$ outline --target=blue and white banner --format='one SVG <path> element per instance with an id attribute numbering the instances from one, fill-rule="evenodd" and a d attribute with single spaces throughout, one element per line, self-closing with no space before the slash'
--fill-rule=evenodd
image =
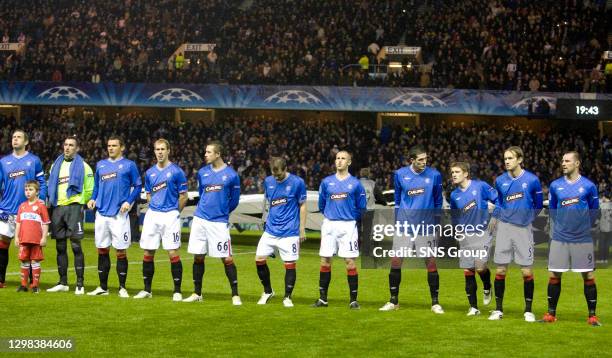
<path id="1" fill-rule="evenodd" d="M 557 93 L 437 89 L 370 87 L 287 86 L 167 84 L 131 83 L 97 83 L 79 82 L 75 83 L 41 82 L 0 82 L 0 103 L 22 105 L 122 106 L 189 108 L 200 107 L 226 109 L 277 109 L 343 111 L 400 112 L 467 114 L 510 116 L 527 115 L 529 104 L 545 100 L 553 114 L 556 109 L 557 98 L 581 98 L 585 94 L 573 93 Z M 612 94 L 589 94 L 590 99 L 612 100 Z"/>

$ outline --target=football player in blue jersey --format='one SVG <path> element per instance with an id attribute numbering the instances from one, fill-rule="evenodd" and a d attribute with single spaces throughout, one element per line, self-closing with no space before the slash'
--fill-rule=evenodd
<path id="1" fill-rule="evenodd" d="M 580 174 L 580 155 L 573 150 L 564 154 L 562 158 L 562 164 L 563 177 L 557 179 L 550 184 L 549 197 L 549 211 L 552 224 L 552 239 L 550 243 L 548 268 L 550 272 L 548 288 L 548 312 L 543 316 L 542 322 L 553 322 L 557 321 L 556 310 L 561 290 L 561 283 L 562 273 L 570 270 L 581 273 L 584 281 L 584 293 L 588 309 L 588 323 L 594 326 L 601 326 L 596 314 L 597 292 L 594 273 L 595 265 L 593 242 L 591 234 L 591 229 L 598 217 L 599 211 L 598 190 L 594 183 Z"/>
<path id="2" fill-rule="evenodd" d="M 119 296 L 128 299 L 129 295 L 125 286 L 128 269 L 127 250 L 131 243 L 128 213 L 131 207 L 140 196 L 142 184 L 138 168 L 134 162 L 121 156 L 126 147 L 123 141 L 119 136 L 111 136 L 107 142 L 107 149 L 109 157 L 97 163 L 94 178 L 94 189 L 88 205 L 89 210 L 96 209 L 95 226 L 95 244 L 98 250 L 98 272 L 100 284 L 96 289 L 87 294 L 92 296 L 109 294 L 107 283 L 111 265 L 109 252 L 111 245 L 116 249 L 117 265 L 117 271 L 119 282 Z"/>
<path id="3" fill-rule="evenodd" d="M 521 147 L 513 146 L 504 151 L 504 160 L 506 172 L 496 178 L 495 185 L 499 197 L 498 204 L 489 225 L 490 231 L 494 233 L 495 239 L 495 246 L 494 261 L 497 266 L 494 287 L 496 302 L 496 309 L 489 315 L 489 320 L 500 320 L 503 316 L 503 301 L 505 289 L 505 279 L 508 265 L 513 261 L 521 267 L 524 285 L 524 295 L 525 303 L 524 318 L 526 322 L 535 322 L 535 317 L 532 311 L 534 284 L 532 265 L 534 261 L 534 244 L 532 228 L 532 223 L 543 208 L 543 196 L 540 181 L 534 174 L 522 168 L 524 155 Z"/>
<path id="4" fill-rule="evenodd" d="M 198 171 L 199 201 L 195 211 L 190 233 L 188 248 L 188 253 L 194 254 L 193 273 L 194 293 L 182 302 L 197 302 L 202 300 L 202 282 L 205 270 L 205 255 L 220 259 L 224 264 L 225 272 L 230 284 L 232 299 L 232 304 L 238 306 L 242 304 L 238 291 L 237 269 L 233 259 L 229 226 L 229 215 L 238 206 L 240 195 L 240 179 L 235 170 L 223 161 L 224 147 L 219 141 L 212 141 L 206 146 L 205 153 L 206 164 Z"/>
<path id="5" fill-rule="evenodd" d="M 176 164 L 169 161 L 170 143 L 164 138 L 157 140 L 154 144 L 154 148 L 157 164 L 145 172 L 145 190 L 149 207 L 145 215 L 140 243 L 141 248 L 144 249 L 143 268 L 144 289 L 134 296 L 135 299 L 152 298 L 151 287 L 154 274 L 154 258 L 155 252 L 159 247 L 161 242 L 163 249 L 167 250 L 171 265 L 171 272 L 174 284 L 173 301 L 182 301 L 181 287 L 182 277 L 182 264 L 178 251 L 181 245 L 181 224 L 180 213 L 187 202 L 187 179 L 182 169 Z"/>
<path id="6" fill-rule="evenodd" d="M 435 256 L 438 238 L 436 232 L 430 232 L 424 228 L 439 225 L 439 212 L 443 205 L 442 188 L 442 176 L 437 170 L 427 166 L 428 156 L 424 146 L 416 145 L 409 150 L 410 165 L 399 169 L 394 174 L 396 224 L 413 227 L 409 232 L 404 231 L 393 238 L 393 251 L 407 251 L 414 252 L 416 257 L 424 258 L 428 273 L 427 277 L 432 304 L 431 309 L 434 314 L 443 314 L 444 310 L 439 303 L 439 276 Z M 395 256 L 391 260 L 391 268 L 389 276 L 390 300 L 380 308 L 381 312 L 399 309 L 398 299 L 403 258 Z"/>
<path id="7" fill-rule="evenodd" d="M 24 191 L 25 183 L 30 180 L 38 180 L 40 187 L 39 198 L 44 201 L 47 196 L 47 184 L 45 180 L 42 163 L 38 157 L 25 149 L 29 142 L 29 137 L 25 131 L 18 129 L 12 133 L 12 153 L 5 156 L 0 159 L 0 288 L 4 288 L 6 271 L 8 265 L 10 241 L 14 237 L 16 223 L 15 219 L 20 205 L 27 200 Z"/>
<path id="8" fill-rule="evenodd" d="M 470 307 L 467 316 L 479 315 L 476 293 L 477 285 L 475 273 L 478 273 L 483 283 L 484 293 L 483 304 L 488 305 L 492 299 L 490 271 L 487 265 L 493 238 L 488 230 L 489 214 L 488 208 L 490 204 L 494 206 L 498 197 L 497 191 L 485 182 L 470 178 L 470 165 L 465 162 L 454 162 L 449 166 L 453 184 L 457 187 L 450 193 L 450 202 L 451 214 L 456 232 L 456 238 L 461 249 L 486 254 L 478 257 L 465 255 L 460 256 L 460 267 L 464 270 L 465 282 L 465 289 Z"/>
<path id="9" fill-rule="evenodd" d="M 357 302 L 358 284 L 358 274 L 355 260 L 359 255 L 358 232 L 358 223 L 363 212 L 367 207 L 367 199 L 365 190 L 359 179 L 351 175 L 348 170 L 352 160 L 352 155 L 348 151 L 342 150 L 337 153 L 335 161 L 336 173 L 323 179 L 320 185 L 318 204 L 320 212 L 324 215 L 321 231 L 321 241 L 319 254 L 321 258 L 319 285 L 320 297 L 313 305 L 313 307 L 328 307 L 327 299 L 328 289 L 331 278 L 331 268 L 332 256 L 337 255 L 345 260 L 350 297 L 349 306 L 352 310 L 361 308 Z"/>
<path id="10" fill-rule="evenodd" d="M 256 259 L 257 272 L 264 290 L 257 304 L 264 305 L 274 296 L 270 281 L 270 272 L 266 260 L 277 248 L 281 258 L 284 262 L 285 270 L 285 292 L 283 302 L 284 307 L 294 307 L 291 297 L 296 280 L 296 262 L 299 258 L 300 243 L 305 240 L 306 206 L 306 200 L 307 194 L 304 180 L 298 176 L 288 173 L 285 158 L 276 157 L 271 159 L 270 164 L 272 175 L 267 177 L 264 181 L 264 196 L 269 209 L 265 224 L 265 228 L 256 250 Z"/>

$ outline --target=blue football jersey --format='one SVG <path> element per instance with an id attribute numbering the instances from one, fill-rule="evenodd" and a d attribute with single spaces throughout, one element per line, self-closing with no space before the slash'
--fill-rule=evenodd
<path id="1" fill-rule="evenodd" d="M 167 212 L 179 209 L 179 194 L 187 192 L 187 179 L 182 169 L 174 163 L 170 163 L 165 168 L 161 169 L 156 165 L 147 170 L 145 177 L 145 190 L 150 196 L 149 208 L 154 211 Z"/>
<path id="2" fill-rule="evenodd" d="M 334 221 L 346 221 L 359 220 L 361 216 L 362 211 L 366 209 L 367 201 L 365 190 L 359 179 L 351 175 L 340 181 L 334 173 L 323 179 L 320 185 L 318 203 L 319 209 L 327 219 Z"/>
<path id="3" fill-rule="evenodd" d="M 478 180 L 470 180 L 469 186 L 465 189 L 458 187 L 450 193 L 450 207 L 452 211 L 453 225 L 465 225 L 487 227 L 490 217 L 488 207 L 489 202 L 496 204 L 498 199 L 498 194 L 495 189 L 485 182 Z"/>
<path id="4" fill-rule="evenodd" d="M 223 222 L 228 223 L 230 213 L 238 206 L 240 195 L 240 178 L 233 168 L 227 166 L 218 171 L 214 171 L 211 165 L 207 165 L 198 170 L 198 176 L 199 194 L 200 198 L 194 215 L 205 220 L 216 222 Z"/>
<path id="5" fill-rule="evenodd" d="M 592 242 L 591 228 L 598 215 L 599 204 L 597 187 L 587 178 L 581 176 L 576 180 L 571 182 L 564 177 L 559 178 L 551 183 L 549 189 L 549 207 L 550 217 L 553 223 L 553 230 L 552 239 L 563 242 Z"/>
<path id="6" fill-rule="evenodd" d="M 27 200 L 25 193 L 25 183 L 30 180 L 37 180 L 40 186 L 39 193 L 39 198 L 44 201 L 47 196 L 47 184 L 45 180 L 43 168 L 39 157 L 27 151 L 23 156 L 17 157 L 12 153 L 0 159 L 0 211 L 12 215 L 16 215 L 20 204 Z"/>
<path id="7" fill-rule="evenodd" d="M 269 204 L 269 211 L 265 226 L 265 231 L 270 234 L 277 237 L 284 237 L 299 236 L 300 220 L 300 205 L 305 202 L 307 196 L 305 183 L 302 178 L 290 173 L 287 178 L 279 183 L 274 176 L 267 177 L 264 181 L 265 198 Z"/>
<path id="8" fill-rule="evenodd" d="M 507 172 L 496 178 L 495 185 L 499 198 L 499 205 L 492 214 L 501 221 L 524 227 L 530 225 L 543 207 L 543 197 L 541 185 L 539 180 L 534 174 L 524 169 L 523 172 L 515 178 L 511 177 Z"/>
<path id="9" fill-rule="evenodd" d="M 124 201 L 132 205 L 140 195 L 142 186 L 140 175 L 136 165 L 133 161 L 122 157 L 116 160 L 106 159 L 99 161 L 96 166 L 96 170 L 94 178 L 94 188 L 91 199 L 96 201 L 96 207 L 99 213 L 104 216 L 115 216 L 119 211 Z"/>
<path id="10" fill-rule="evenodd" d="M 394 191 L 396 214 L 396 220 L 416 224 L 436 224 L 439 220 L 437 213 L 441 208 L 443 203 L 442 190 L 442 175 L 436 170 L 427 166 L 421 173 L 416 173 L 410 165 L 397 170 L 394 175 Z"/>

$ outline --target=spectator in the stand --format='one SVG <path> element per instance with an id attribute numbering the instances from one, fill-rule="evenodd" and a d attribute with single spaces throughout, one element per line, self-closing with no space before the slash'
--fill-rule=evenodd
<path id="1" fill-rule="evenodd" d="M 34 6 L 28 1 L 6 0 L 0 2 L 0 30 L 3 42 L 21 42 L 28 48 L 25 53 L 0 53 L 0 80 L 51 80 L 57 68 L 64 81 L 90 81 L 93 72 L 99 74 L 99 81 L 166 82 L 190 82 L 195 83 L 223 81 L 244 84 L 281 84 L 381 86 L 426 86 L 477 89 L 530 90 L 529 79 L 536 77 L 541 91 L 610 91 L 610 78 L 602 77 L 603 66 L 598 66 L 607 38 L 605 1 L 594 2 L 543 0 L 539 2 L 471 0 L 399 1 L 342 0 L 323 2 L 317 0 L 289 1 L 259 0 L 251 4 L 247 11 L 240 10 L 243 0 L 194 2 L 186 0 L 164 0 L 160 2 L 127 1 L 110 4 L 100 0 L 81 2 L 74 0 L 63 1 L 61 10 L 44 3 Z M 422 59 L 433 68 L 429 73 L 431 81 L 421 81 L 414 75 L 422 72 L 410 70 L 371 79 L 358 71 L 345 70 L 346 66 L 358 65 L 362 53 L 378 53 L 377 47 L 399 44 L 402 39 L 409 45 L 422 47 Z M 173 59 L 172 55 L 180 45 L 188 42 L 217 44 L 215 51 L 208 54 L 190 54 L 188 59 Z M 368 59 L 368 66 L 377 62 L 373 57 Z M 271 71 L 260 70 L 267 62 Z M 509 64 L 515 65 L 515 70 L 507 71 Z"/>

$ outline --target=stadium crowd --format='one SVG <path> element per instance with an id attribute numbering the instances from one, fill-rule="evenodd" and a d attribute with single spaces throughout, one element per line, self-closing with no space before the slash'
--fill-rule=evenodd
<path id="1" fill-rule="evenodd" d="M 114 133 L 121 133 L 126 142 L 125 156 L 135 161 L 142 173 L 155 163 L 152 146 L 157 138 L 166 137 L 172 145 L 171 159 L 179 164 L 187 174 L 190 190 L 196 190 L 196 172 L 203 164 L 203 147 L 208 140 L 219 139 L 226 145 L 227 153 L 226 158 L 241 176 L 243 193 L 262 193 L 263 180 L 269 172 L 268 163 L 270 156 L 286 156 L 289 164 L 288 170 L 304 178 L 309 190 L 317 190 L 321 179 L 334 172 L 334 157 L 339 150 L 348 148 L 354 155 L 352 170 L 356 175 L 361 167 L 371 167 L 371 179 L 376 179 L 380 188 L 393 188 L 392 175 L 394 170 L 408 164 L 408 148 L 415 144 L 425 145 L 430 155 L 430 165 L 440 170 L 450 190 L 449 163 L 460 160 L 472 163 L 472 175 L 492 184 L 495 177 L 504 171 L 502 153 L 509 145 L 520 145 L 525 152 L 525 167 L 536 174 L 544 185 L 561 176 L 560 159 L 565 150 L 575 149 L 583 154 L 582 172 L 597 184 L 601 193 L 612 194 L 612 141 L 606 137 L 599 141 L 597 133 L 555 128 L 538 132 L 514 125 L 468 125 L 463 123 L 439 124 L 412 129 L 386 125 L 379 132 L 370 123 L 268 118 L 261 116 L 230 116 L 213 122 L 185 122 L 163 121 L 135 113 L 122 115 L 112 118 L 93 118 L 77 120 L 61 115 L 51 115 L 41 110 L 36 110 L 22 118 L 22 126 L 31 136 L 30 144 L 32 152 L 38 155 L 47 168 L 61 151 L 63 140 L 66 136 L 76 134 L 81 140 L 81 153 L 92 166 L 99 160 L 107 157 L 105 138 Z M 0 116 L 1 134 L 0 153 L 10 153 L 10 134 L 16 125 L 14 119 Z"/>
<path id="2" fill-rule="evenodd" d="M 24 52 L 0 52 L 0 80 L 156 82 L 267 84 L 436 87 L 573 92 L 612 92 L 612 73 L 605 74 L 601 54 L 610 47 L 607 36 L 605 0 L 550 0 L 475 0 L 461 1 L 443 0 L 361 1 L 343 0 L 324 2 L 315 0 L 293 1 L 256 0 L 252 1 L 205 1 L 165 0 L 154 2 L 128 0 L 119 2 L 63 0 L 59 3 L 46 0 L 27 1 L 8 0 L 0 2 L 0 33 L 3 42 L 19 42 L 27 45 Z M 376 56 L 381 47 L 401 44 L 423 48 L 423 65 L 407 67 L 387 76 L 369 76 L 368 72 L 376 72 L 387 63 Z M 173 54 L 180 44 L 187 43 L 216 43 L 215 50 L 206 54 L 184 53 Z"/>

